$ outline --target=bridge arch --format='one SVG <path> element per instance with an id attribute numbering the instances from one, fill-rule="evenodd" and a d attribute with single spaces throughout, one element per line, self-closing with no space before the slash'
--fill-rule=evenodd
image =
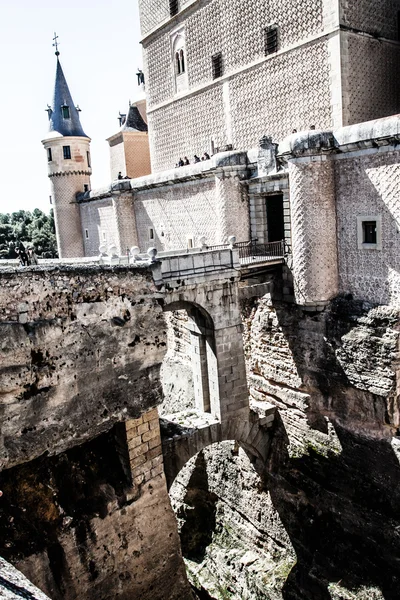
<path id="1" fill-rule="evenodd" d="M 214 322 L 210 314 L 201 306 L 195 303 L 182 300 L 165 304 L 162 309 L 166 312 L 171 312 L 185 310 L 188 318 L 186 326 L 190 336 L 190 360 L 192 368 L 194 389 L 195 408 L 200 411 L 212 414 L 216 416 L 219 415 L 220 407 L 218 365 L 216 346 Z"/>
<path id="2" fill-rule="evenodd" d="M 242 447 L 251 459 L 257 471 L 261 472 L 268 456 L 271 437 L 270 429 L 272 421 L 263 426 L 257 413 L 250 411 L 247 419 L 239 418 L 230 419 L 228 423 L 221 423 L 217 421 L 193 428 L 163 420 L 161 422 L 162 443 L 164 460 L 164 469 L 168 490 L 178 474 L 188 461 L 206 447 L 219 442 L 228 441 L 235 441 Z"/>

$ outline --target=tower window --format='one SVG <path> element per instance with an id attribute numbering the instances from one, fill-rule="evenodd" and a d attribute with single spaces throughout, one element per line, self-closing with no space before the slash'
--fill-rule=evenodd
<path id="1" fill-rule="evenodd" d="M 71 159 L 71 150 L 70 146 L 63 146 L 63 155 L 64 159 Z"/>
<path id="2" fill-rule="evenodd" d="M 265 56 L 278 52 L 278 27 L 275 25 L 271 25 L 264 29 L 264 42 Z"/>
<path id="3" fill-rule="evenodd" d="M 179 7 L 178 0 L 169 0 L 170 15 L 171 17 L 176 15 L 179 11 Z"/>
<path id="4" fill-rule="evenodd" d="M 89 240 L 87 239 L 89 239 L 89 233 L 88 229 L 85 229 L 85 239 Z"/>
<path id="5" fill-rule="evenodd" d="M 62 108 L 62 115 L 64 119 L 70 119 L 70 111 L 69 106 L 65 105 L 64 105 L 60 108 Z"/>
<path id="6" fill-rule="evenodd" d="M 212 56 L 212 69 L 213 79 L 217 79 L 223 75 L 223 67 L 222 54 L 221 52 Z"/>
<path id="7" fill-rule="evenodd" d="M 48 162 L 51 162 L 52 160 L 52 152 L 51 148 L 48 148 L 47 150 L 47 154 Z"/>
<path id="8" fill-rule="evenodd" d="M 88 192 L 89 190 L 89 186 L 88 184 L 84 184 L 84 192 Z"/>
<path id="9" fill-rule="evenodd" d="M 91 168 L 91 165 L 90 152 L 87 151 L 87 163 L 89 168 Z"/>
<path id="10" fill-rule="evenodd" d="M 176 71 L 177 75 L 183 74 L 185 71 L 185 60 L 184 51 L 185 50 L 181 49 L 175 53 L 175 61 Z"/>

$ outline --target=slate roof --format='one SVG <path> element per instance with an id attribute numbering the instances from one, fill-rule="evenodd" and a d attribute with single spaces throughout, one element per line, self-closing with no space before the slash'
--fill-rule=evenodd
<path id="1" fill-rule="evenodd" d="M 125 121 L 121 129 L 123 131 L 137 131 L 146 132 L 148 131 L 148 127 L 141 115 L 137 107 L 133 105 L 129 106 L 129 111 Z"/>
<path id="2" fill-rule="evenodd" d="M 64 75 L 58 56 L 57 57 L 57 64 L 54 94 L 49 121 L 49 132 L 57 132 L 63 136 L 75 136 L 88 137 L 84 132 L 81 125 L 78 111 L 75 106 Z M 70 115 L 69 119 L 64 118 L 62 112 L 62 105 L 69 106 Z"/>

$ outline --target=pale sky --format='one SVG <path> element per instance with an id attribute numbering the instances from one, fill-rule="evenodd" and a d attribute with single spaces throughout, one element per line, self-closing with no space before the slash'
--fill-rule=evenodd
<path id="1" fill-rule="evenodd" d="M 0 0 L 0 214 L 21 209 L 32 210 L 37 207 L 48 213 L 50 188 L 47 172 L 47 160 L 41 141 L 45 136 L 48 126 L 46 106 L 52 102 L 56 64 L 52 40 L 55 31 L 59 37 L 60 60 L 74 101 L 82 110 L 80 116 L 84 131 L 92 139 L 91 146 L 93 175 L 91 181 L 93 190 L 110 182 L 108 143 L 104 140 L 118 130 L 118 112 L 127 112 L 129 100 L 134 100 L 139 94 L 135 72 L 143 65 L 137 0 L 69 0 L 65 2 L 45 0 Z"/>

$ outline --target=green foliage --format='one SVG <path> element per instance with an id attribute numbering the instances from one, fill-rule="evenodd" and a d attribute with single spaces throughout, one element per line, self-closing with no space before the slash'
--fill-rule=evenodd
<path id="1" fill-rule="evenodd" d="M 16 258 L 15 248 L 21 241 L 25 247 L 32 245 L 38 257 L 49 258 L 53 258 L 57 257 L 57 249 L 53 209 L 48 215 L 36 208 L 32 212 L 21 210 L 7 214 L 0 214 L 0 259 L 11 258 Z"/>

